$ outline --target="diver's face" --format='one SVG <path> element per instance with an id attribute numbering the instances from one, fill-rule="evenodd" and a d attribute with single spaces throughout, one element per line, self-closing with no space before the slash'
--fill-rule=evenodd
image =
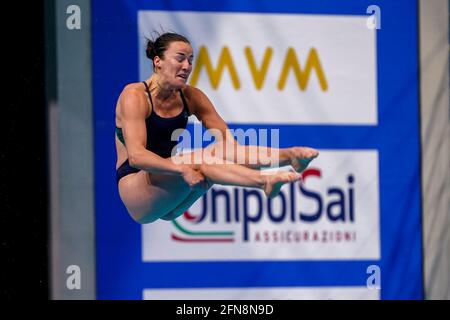
<path id="1" fill-rule="evenodd" d="M 184 87 L 192 70 L 193 51 L 191 45 L 180 41 L 170 42 L 169 46 L 164 53 L 164 58 L 156 57 L 154 61 L 158 76 L 160 77 L 161 81 L 174 88 L 178 89 Z"/>

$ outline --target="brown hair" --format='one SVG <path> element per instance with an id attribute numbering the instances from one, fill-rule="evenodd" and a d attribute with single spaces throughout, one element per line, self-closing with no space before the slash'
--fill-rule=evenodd
<path id="1" fill-rule="evenodd" d="M 175 42 L 179 41 L 184 42 L 190 44 L 189 40 L 185 36 L 175 33 L 167 32 L 158 36 L 155 40 L 147 39 L 146 55 L 153 63 L 153 69 L 155 66 L 153 60 L 157 56 L 163 59 L 164 57 L 164 53 L 169 46 L 171 42 Z"/>

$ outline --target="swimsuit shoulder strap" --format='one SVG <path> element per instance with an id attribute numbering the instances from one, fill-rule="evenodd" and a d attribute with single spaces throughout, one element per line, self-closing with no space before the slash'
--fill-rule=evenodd
<path id="1" fill-rule="evenodd" d="M 190 114 L 187 102 L 183 93 L 181 89 L 179 90 L 183 105 L 184 109 L 184 112 L 188 112 L 187 113 L 189 116 Z"/>
<path id="2" fill-rule="evenodd" d="M 141 82 L 145 85 L 145 89 L 149 97 L 150 103 L 151 103 L 152 109 L 154 109 L 153 105 L 152 96 L 151 96 L 149 88 L 146 82 L 144 81 Z"/>

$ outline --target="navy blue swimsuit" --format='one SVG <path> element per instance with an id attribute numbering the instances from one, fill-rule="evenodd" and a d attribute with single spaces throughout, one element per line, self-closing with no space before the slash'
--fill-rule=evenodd
<path id="1" fill-rule="evenodd" d="M 144 85 L 152 106 L 152 111 L 149 117 L 145 119 L 147 134 L 147 140 L 146 149 L 155 153 L 164 158 L 171 157 L 173 148 L 178 144 L 178 141 L 172 141 L 171 138 L 173 131 L 177 129 L 185 129 L 190 115 L 186 100 L 181 90 L 179 90 L 183 105 L 183 109 L 179 115 L 169 118 L 164 118 L 157 115 L 155 111 L 154 106 L 148 85 L 144 80 L 143 82 Z M 138 172 L 141 170 L 130 166 L 128 159 L 116 170 L 116 179 L 117 184 L 121 178 L 129 174 Z M 122 129 L 116 126 L 116 133 L 120 141 L 125 144 L 123 136 Z"/>

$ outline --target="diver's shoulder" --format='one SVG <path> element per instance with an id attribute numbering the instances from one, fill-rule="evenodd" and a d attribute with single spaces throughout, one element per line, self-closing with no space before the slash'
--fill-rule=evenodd
<path id="1" fill-rule="evenodd" d="M 146 103 L 146 98 L 145 89 L 142 89 L 143 85 L 142 83 L 130 83 L 126 85 L 125 85 L 120 95 L 119 99 L 119 103 L 120 105 L 124 104 L 128 105 L 129 104 L 133 104 L 138 106 L 141 105 L 145 108 Z"/>
<path id="2" fill-rule="evenodd" d="M 202 90 L 196 87 L 189 85 L 187 85 L 182 89 L 183 93 L 187 99 L 195 99 L 203 95 L 205 95 Z"/>
<path id="3" fill-rule="evenodd" d="M 142 82 L 139 82 L 135 83 L 130 83 L 125 85 L 122 90 L 123 93 L 142 93 L 145 88 Z"/>

